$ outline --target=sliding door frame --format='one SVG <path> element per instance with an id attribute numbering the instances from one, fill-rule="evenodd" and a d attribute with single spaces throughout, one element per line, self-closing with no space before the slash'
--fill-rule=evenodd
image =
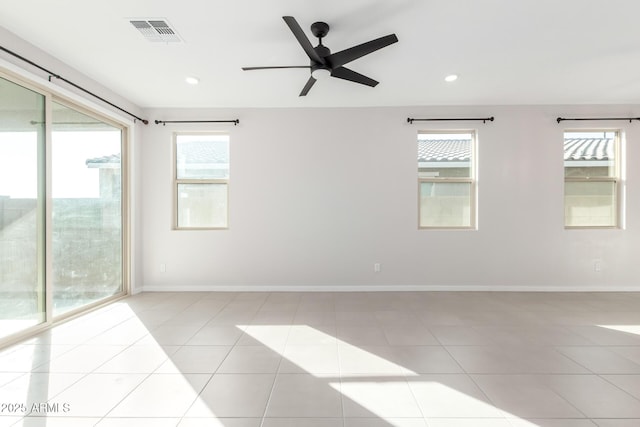
<path id="1" fill-rule="evenodd" d="M 131 294 L 131 197 L 130 193 L 131 173 L 129 160 L 131 124 L 116 119 L 71 98 L 6 69 L 0 63 L 0 78 L 38 93 L 44 96 L 45 122 L 44 153 L 41 153 L 42 147 L 38 147 L 38 175 L 39 185 L 37 206 L 38 228 L 40 244 L 44 244 L 44 262 L 38 262 L 38 276 L 44 275 L 45 311 L 45 318 L 43 322 L 5 337 L 0 337 L 0 348 L 30 337 L 57 324 L 68 320 L 127 296 Z M 121 222 L 122 286 L 120 291 L 113 295 L 68 311 L 56 316 L 53 315 L 53 290 L 52 205 L 52 107 L 53 101 L 113 126 L 121 130 Z M 44 179 L 44 192 L 39 188 Z"/>

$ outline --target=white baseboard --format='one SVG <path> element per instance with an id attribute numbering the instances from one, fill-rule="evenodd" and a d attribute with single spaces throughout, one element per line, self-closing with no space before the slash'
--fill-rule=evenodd
<path id="1" fill-rule="evenodd" d="M 640 292 L 640 287 L 622 286 L 606 286 L 582 287 L 560 286 L 506 286 L 466 285 L 436 286 L 432 285 L 348 285 L 343 286 L 337 285 L 314 285 L 304 286 L 262 285 L 258 286 L 234 285 L 221 286 L 217 285 L 183 285 L 159 286 L 144 286 L 141 292 L 393 292 L 414 292 L 418 291 L 457 292 Z"/>

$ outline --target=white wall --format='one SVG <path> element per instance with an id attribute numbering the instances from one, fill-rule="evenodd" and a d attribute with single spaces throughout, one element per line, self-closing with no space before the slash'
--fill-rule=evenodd
<path id="1" fill-rule="evenodd" d="M 640 170 L 634 167 L 640 157 L 640 122 L 555 122 L 557 116 L 638 116 L 639 106 L 525 106 L 521 107 L 443 107 L 336 109 L 157 110 L 144 112 L 152 119 L 169 120 L 240 119 L 240 126 L 212 124 L 150 125 L 143 130 L 142 155 L 143 280 L 145 290 L 270 289 L 459 289 L 640 290 L 637 254 L 640 244 Z M 622 128 L 627 140 L 627 171 L 626 224 L 623 230 L 565 230 L 563 226 L 563 129 L 593 126 Z M 416 132 L 422 129 L 458 129 L 477 129 L 479 142 L 479 230 L 417 230 Z M 231 136 L 230 229 L 223 231 L 172 231 L 172 132 L 196 130 L 228 130 Z M 482 117 L 495 115 L 495 122 L 443 122 L 406 124 L 406 117 Z M 601 260 L 602 272 L 593 271 L 595 260 Z M 374 273 L 374 263 L 381 263 L 381 272 Z M 166 273 L 160 273 L 160 263 L 166 263 Z"/>

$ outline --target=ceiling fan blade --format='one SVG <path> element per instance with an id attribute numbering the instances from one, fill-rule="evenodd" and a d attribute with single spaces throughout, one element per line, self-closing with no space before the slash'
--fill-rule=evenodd
<path id="1" fill-rule="evenodd" d="M 379 82 L 345 67 L 340 67 L 332 69 L 331 76 L 361 84 L 366 85 L 371 87 L 375 87 Z"/>
<path id="2" fill-rule="evenodd" d="M 283 18 L 286 23 L 289 27 L 309 58 L 313 61 L 323 64 L 325 64 L 324 59 L 320 57 L 314 49 L 311 43 L 298 23 L 293 16 L 284 16 Z"/>
<path id="3" fill-rule="evenodd" d="M 255 70 L 276 69 L 280 69 L 301 68 L 305 68 L 309 70 L 310 66 L 260 66 L 258 67 L 242 67 L 242 70 L 247 71 Z"/>
<path id="4" fill-rule="evenodd" d="M 309 91 L 314 84 L 315 84 L 316 80 L 313 76 L 310 76 L 308 80 L 299 95 L 300 96 L 306 96 Z"/>
<path id="5" fill-rule="evenodd" d="M 326 57 L 327 62 L 332 68 L 336 68 L 375 51 L 397 42 L 398 40 L 395 34 L 391 34 L 341 51 L 332 54 Z"/>

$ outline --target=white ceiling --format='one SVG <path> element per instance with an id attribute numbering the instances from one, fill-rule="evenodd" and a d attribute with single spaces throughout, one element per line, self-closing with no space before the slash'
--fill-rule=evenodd
<path id="1" fill-rule="evenodd" d="M 429 105 L 640 103 L 640 0 L 331 0 L 316 1 L 288 0 L 129 0 L 87 1 L 0 0 L 0 25 L 142 107 L 307 107 Z M 297 97 L 310 72 L 303 69 L 244 72 L 241 66 L 306 65 L 309 61 L 281 17 L 292 14 L 316 46 L 308 26 L 319 19 L 332 27 L 324 42 L 334 52 L 394 32 L 400 42 L 352 62 L 348 67 L 381 82 L 375 89 L 334 78 L 317 82 L 306 98 Z M 148 43 L 129 23 L 129 18 L 165 18 L 176 28 L 184 44 Z M 202 82 L 196 87 L 183 82 L 186 75 L 196 75 Z M 457 73 L 461 78 L 454 83 L 444 83 L 445 75 Z"/>

